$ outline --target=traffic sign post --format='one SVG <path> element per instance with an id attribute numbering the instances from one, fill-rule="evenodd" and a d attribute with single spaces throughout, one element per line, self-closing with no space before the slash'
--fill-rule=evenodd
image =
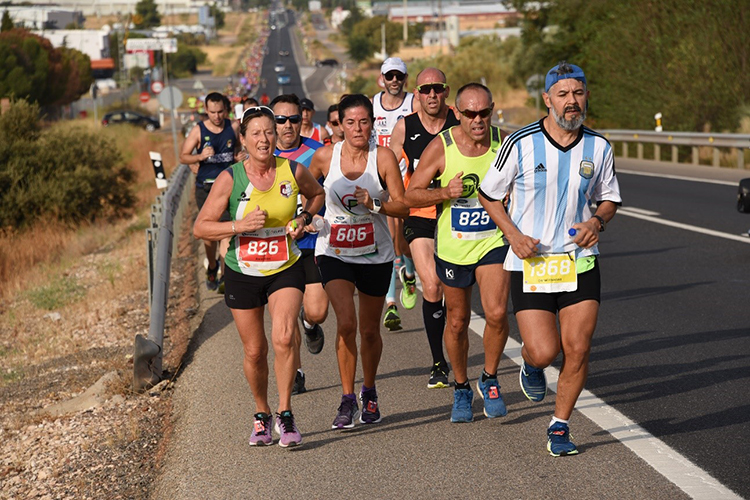
<path id="1" fill-rule="evenodd" d="M 139 94 L 139 98 L 140 102 L 145 104 L 145 103 L 149 102 L 150 98 L 150 96 L 148 92 L 142 92 Z"/>
<path id="2" fill-rule="evenodd" d="M 159 94 L 163 91 L 164 87 L 164 83 L 160 81 L 156 80 L 151 83 L 151 91 L 155 94 Z"/>

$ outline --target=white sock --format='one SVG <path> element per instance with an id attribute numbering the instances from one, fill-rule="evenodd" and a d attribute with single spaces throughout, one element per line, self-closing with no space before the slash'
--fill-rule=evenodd
<path id="1" fill-rule="evenodd" d="M 567 425 L 569 422 L 569 420 L 565 420 L 557 418 L 558 417 L 553 416 L 548 427 L 550 427 L 556 423 L 563 423 Z"/>
<path id="2" fill-rule="evenodd" d="M 303 324 L 306 329 L 312 329 L 314 326 L 314 324 L 308 323 L 308 322 L 303 316 Z"/>

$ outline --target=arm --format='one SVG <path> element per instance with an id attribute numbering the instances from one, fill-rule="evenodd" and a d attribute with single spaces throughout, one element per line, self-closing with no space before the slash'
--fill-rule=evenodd
<path id="1" fill-rule="evenodd" d="M 330 138 L 330 135 L 325 127 L 326 126 L 321 126 L 320 129 L 320 135 L 321 143 L 325 143 L 326 140 Z"/>
<path id="2" fill-rule="evenodd" d="M 240 220 L 236 221 L 219 222 L 221 215 L 227 208 L 233 185 L 233 180 L 229 172 L 225 171 L 219 175 L 212 188 L 205 203 L 198 216 L 194 225 L 194 236 L 200 239 L 212 241 L 217 241 L 234 236 L 236 233 L 249 232 L 263 227 L 267 214 L 258 207 Z"/>
<path id="3" fill-rule="evenodd" d="M 459 172 L 449 183 L 446 187 L 430 188 L 431 182 L 445 171 L 445 154 L 442 142 L 439 136 L 433 139 L 422 154 L 419 164 L 419 168 L 414 171 L 405 194 L 405 203 L 410 207 L 419 208 L 437 205 L 445 200 L 460 197 L 463 190 L 463 184 L 461 178 L 464 172 Z"/>
<path id="4" fill-rule="evenodd" d="M 397 120 L 397 122 L 391 134 L 390 140 L 389 147 L 395 156 L 397 160 L 401 158 L 403 152 L 403 148 L 405 136 L 405 123 L 404 119 Z"/>
<path id="5" fill-rule="evenodd" d="M 322 177 L 325 178 L 328 174 L 330 167 L 330 163 L 334 145 L 329 145 L 324 147 L 317 149 L 313 155 L 308 171 L 316 181 Z"/>
<path id="6" fill-rule="evenodd" d="M 189 165 L 203 161 L 214 154 L 214 150 L 213 147 L 207 147 L 199 154 L 193 154 L 193 150 L 197 148 L 200 144 L 200 127 L 196 124 L 188 134 L 187 138 L 183 144 L 180 154 L 179 159 L 181 163 Z"/>
<path id="7" fill-rule="evenodd" d="M 600 222 L 595 216 L 586 221 L 571 226 L 576 230 L 576 234 L 573 240 L 579 247 L 585 248 L 589 248 L 599 242 Z M 617 210 L 617 204 L 611 201 L 603 201 L 598 204 L 595 215 L 602 218 L 605 223 L 609 222 L 614 216 Z"/>
<path id="8" fill-rule="evenodd" d="M 305 166 L 299 163 L 295 171 L 295 176 L 303 201 L 303 211 L 308 213 L 311 217 L 318 213 L 322 207 L 325 201 L 325 193 L 322 187 Z M 305 226 L 305 218 L 302 214 L 292 219 L 296 221 L 296 225 L 292 224 L 291 230 L 289 231 L 293 238 L 299 238 L 305 230 L 311 231 L 313 229 L 309 226 Z"/>
<path id="9" fill-rule="evenodd" d="M 390 149 L 384 147 L 378 146 L 378 172 L 385 182 L 389 195 L 389 201 L 382 201 L 382 207 L 379 213 L 394 217 L 404 218 L 408 216 L 409 210 L 403 201 L 404 191 L 403 182 L 399 168 L 395 157 Z M 371 210 L 374 206 L 368 192 L 363 190 L 366 195 L 363 199 L 365 206 Z"/>

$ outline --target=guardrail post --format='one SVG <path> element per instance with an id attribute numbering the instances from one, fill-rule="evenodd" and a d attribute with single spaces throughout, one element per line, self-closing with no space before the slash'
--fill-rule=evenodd
<path id="1" fill-rule="evenodd" d="M 699 164 L 699 148 L 694 146 L 692 148 L 692 164 L 697 165 Z"/>
<path id="2" fill-rule="evenodd" d="M 744 163 L 744 149 L 740 148 L 737 148 L 737 168 L 741 170 L 745 168 Z"/>
<path id="3" fill-rule="evenodd" d="M 671 161 L 674 163 L 678 163 L 679 158 L 678 151 L 678 146 L 674 145 L 672 145 L 671 150 Z"/>
<path id="4" fill-rule="evenodd" d="M 624 158 L 628 158 L 628 144 L 627 142 L 623 142 L 623 153 L 622 157 Z"/>
<path id="5" fill-rule="evenodd" d="M 639 142 L 637 144 L 637 159 L 639 160 L 643 160 L 643 151 L 644 153 L 643 143 Z"/>
<path id="6" fill-rule="evenodd" d="M 715 147 L 713 149 L 713 161 L 712 163 L 714 167 L 720 167 L 720 153 L 719 148 Z"/>
<path id="7" fill-rule="evenodd" d="M 654 160 L 657 161 L 661 161 L 660 144 L 656 143 L 655 145 L 654 143 Z"/>

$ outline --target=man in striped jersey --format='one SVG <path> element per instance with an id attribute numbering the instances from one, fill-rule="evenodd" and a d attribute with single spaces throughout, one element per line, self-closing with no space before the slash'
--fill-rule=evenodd
<path id="1" fill-rule="evenodd" d="M 547 117 L 516 132 L 506 139 L 480 186 L 480 201 L 512 246 L 503 266 L 511 273 L 511 295 L 521 336 L 523 340 L 520 384 L 526 398 L 539 402 L 547 395 L 544 368 L 550 365 L 562 349 L 564 359 L 560 373 L 554 414 L 547 430 L 549 452 L 554 456 L 577 454 L 576 446 L 570 441 L 568 422 L 587 376 L 590 347 L 597 320 L 600 298 L 600 280 L 597 245 L 600 234 L 614 215 L 621 201 L 611 146 L 604 137 L 582 125 L 586 115 L 588 93 L 585 74 L 579 67 L 562 62 L 547 73 L 543 97 L 549 112 Z M 510 202 L 507 213 L 502 202 L 509 194 Z"/>

